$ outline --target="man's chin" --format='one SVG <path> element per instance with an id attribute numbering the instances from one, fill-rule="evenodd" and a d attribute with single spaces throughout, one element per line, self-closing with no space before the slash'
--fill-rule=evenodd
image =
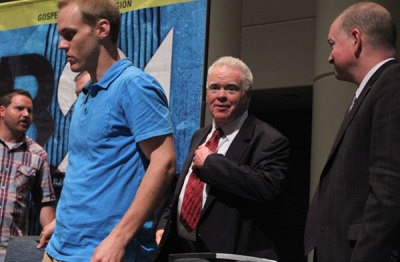
<path id="1" fill-rule="evenodd" d="M 335 78 L 338 80 L 342 81 L 351 82 L 351 80 L 347 77 L 342 74 L 337 74 L 335 71 Z"/>
<path id="2" fill-rule="evenodd" d="M 343 78 L 343 77 L 340 73 L 339 74 L 337 70 L 335 70 L 334 73 L 336 79 L 339 80 L 344 81 Z"/>
<path id="3" fill-rule="evenodd" d="M 221 127 L 225 125 L 229 122 L 229 118 L 225 116 L 224 117 L 220 117 L 217 116 L 213 117 L 213 118 L 218 127 Z"/>
<path id="4" fill-rule="evenodd" d="M 23 126 L 19 127 L 17 131 L 21 133 L 26 133 L 28 131 L 29 127 L 30 126 Z"/>
<path id="5" fill-rule="evenodd" d="M 78 73 L 83 71 L 79 66 L 79 64 L 78 66 L 75 62 L 74 64 L 70 64 L 70 67 L 71 71 Z"/>

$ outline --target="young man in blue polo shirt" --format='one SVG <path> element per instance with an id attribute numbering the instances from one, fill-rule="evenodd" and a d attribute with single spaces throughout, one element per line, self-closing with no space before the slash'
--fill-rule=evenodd
<path id="1" fill-rule="evenodd" d="M 170 118 L 166 97 L 160 85 L 149 75 L 134 67 L 129 59 L 120 59 L 116 46 L 120 24 L 120 16 L 118 8 L 113 0 L 63 0 L 58 3 L 59 9 L 57 29 L 61 36 L 59 48 L 65 51 L 72 70 L 78 72 L 85 70 L 89 72 L 92 82 L 78 98 L 71 123 L 69 141 L 69 161 L 61 197 L 57 207 L 56 220 L 43 230 L 40 247 L 52 236 L 46 248 L 45 261 L 149 261 L 156 246 L 151 231 L 152 224 L 151 215 L 166 190 L 175 172 L 175 157 Z"/>

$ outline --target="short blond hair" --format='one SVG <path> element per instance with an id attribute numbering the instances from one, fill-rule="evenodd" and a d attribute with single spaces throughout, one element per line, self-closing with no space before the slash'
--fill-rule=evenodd
<path id="1" fill-rule="evenodd" d="M 60 10 L 66 6 L 71 4 L 75 4 L 81 9 L 83 22 L 89 25 L 94 26 L 99 19 L 105 19 L 109 21 L 110 25 L 110 34 L 112 42 L 117 43 L 120 30 L 121 20 L 121 15 L 119 11 L 118 7 L 114 0 L 62 0 L 58 2 L 58 7 Z"/>

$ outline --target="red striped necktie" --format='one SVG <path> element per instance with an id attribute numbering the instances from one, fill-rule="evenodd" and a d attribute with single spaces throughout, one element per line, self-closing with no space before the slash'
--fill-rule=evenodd
<path id="1" fill-rule="evenodd" d="M 188 180 L 182 204 L 180 220 L 181 222 L 188 231 L 191 232 L 195 229 L 199 220 L 202 209 L 202 203 L 204 183 L 198 178 L 196 174 L 192 171 Z M 216 152 L 219 140 L 223 133 L 222 129 L 218 128 L 214 132 L 212 136 L 205 145 L 208 148 L 213 152 Z"/>

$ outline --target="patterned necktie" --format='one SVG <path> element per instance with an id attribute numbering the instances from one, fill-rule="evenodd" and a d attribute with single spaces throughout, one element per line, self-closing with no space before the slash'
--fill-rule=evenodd
<path id="1" fill-rule="evenodd" d="M 192 232 L 196 227 L 199 220 L 202 208 L 202 202 L 204 183 L 196 175 L 193 171 L 192 171 L 188 180 L 182 203 L 180 221 L 189 232 Z M 214 132 L 212 136 L 205 145 L 208 148 L 213 152 L 216 152 L 219 140 L 223 133 L 222 129 L 218 128 Z"/>

